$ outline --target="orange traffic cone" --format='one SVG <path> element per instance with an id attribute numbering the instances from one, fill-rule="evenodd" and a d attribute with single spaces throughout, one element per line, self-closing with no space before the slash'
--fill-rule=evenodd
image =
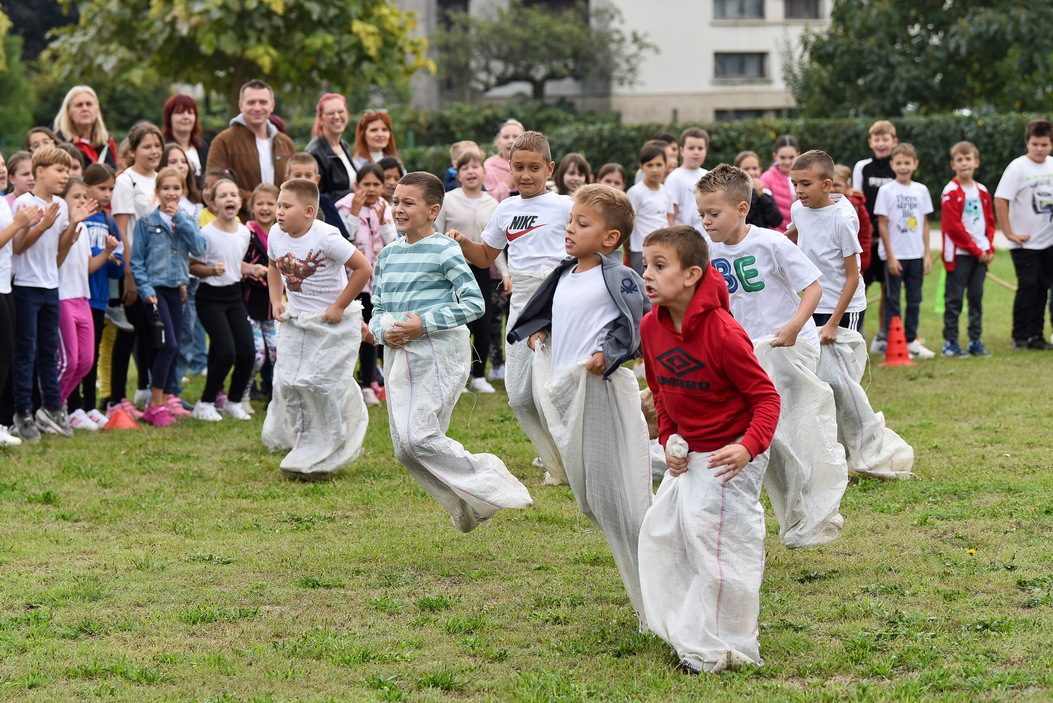
<path id="1" fill-rule="evenodd" d="M 900 317 L 896 316 L 891 319 L 888 331 L 885 361 L 879 366 L 912 366 L 916 365 L 910 358 L 907 346 L 907 342 Z"/>
<path id="2" fill-rule="evenodd" d="M 137 422 L 126 412 L 122 410 L 114 410 L 109 416 L 109 420 L 103 428 L 105 430 L 116 430 L 141 429 Z"/>

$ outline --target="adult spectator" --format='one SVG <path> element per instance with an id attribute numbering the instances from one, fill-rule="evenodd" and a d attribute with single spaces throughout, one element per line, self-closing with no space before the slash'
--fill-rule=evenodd
<path id="1" fill-rule="evenodd" d="M 246 222 L 249 216 L 247 206 L 252 192 L 260 183 L 282 184 L 285 174 L 285 160 L 297 151 L 293 141 L 277 129 L 269 119 L 274 108 L 274 92 L 268 84 L 260 80 L 251 80 L 241 87 L 238 100 L 239 114 L 230 121 L 230 126 L 215 137 L 210 147 L 205 172 L 216 170 L 229 170 L 236 174 L 238 187 L 242 202 L 241 219 Z"/>
<path id="2" fill-rule="evenodd" d="M 163 109 L 163 123 L 162 130 L 165 142 L 178 144 L 185 153 L 191 171 L 197 180 L 199 188 L 202 184 L 205 167 L 208 162 L 209 143 L 201 137 L 201 127 L 196 99 L 188 95 L 178 94 L 170 97 L 166 102 Z"/>
<path id="3" fill-rule="evenodd" d="M 304 150 L 316 159 L 321 177 L 319 184 L 320 193 L 329 196 L 334 202 L 339 200 L 352 191 L 357 169 L 352 165 L 350 145 L 341 137 L 348 123 L 348 112 L 345 97 L 339 94 L 327 93 L 318 101 L 316 120 L 312 132 L 312 139 Z"/>
<path id="4" fill-rule="evenodd" d="M 117 145 L 106 128 L 100 112 L 97 94 L 90 86 L 80 85 L 72 88 L 68 91 L 55 118 L 54 129 L 60 139 L 73 143 L 91 163 L 104 163 L 116 169 L 117 159 Z"/>
<path id="5" fill-rule="evenodd" d="M 390 157 L 399 158 L 397 152 L 391 119 L 386 110 L 382 109 L 366 109 L 363 114 L 356 128 L 356 142 L 354 156 L 352 163 L 355 169 L 369 162 L 377 162 L 384 157 Z"/>

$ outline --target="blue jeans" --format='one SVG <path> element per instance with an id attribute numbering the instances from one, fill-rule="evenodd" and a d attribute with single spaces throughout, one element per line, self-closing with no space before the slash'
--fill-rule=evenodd
<path id="1" fill-rule="evenodd" d="M 21 286 L 13 286 L 16 312 L 15 331 L 15 352 L 13 362 L 13 382 L 14 410 L 18 413 L 32 411 L 33 372 L 36 365 L 43 406 L 56 409 L 61 406 L 58 378 L 57 358 L 59 339 L 59 290 Z"/>
<path id="2" fill-rule="evenodd" d="M 901 317 L 907 342 L 913 342 L 917 336 L 924 275 L 924 260 L 914 259 L 899 260 L 902 270 L 899 276 L 889 274 L 886 265 L 885 286 L 885 311 L 884 328 L 887 332 L 889 323 L 893 317 Z M 901 285 L 905 290 L 906 303 L 905 314 L 901 315 Z"/>
<path id="3" fill-rule="evenodd" d="M 181 395 L 180 381 L 187 373 L 188 369 L 195 375 L 203 372 L 207 366 L 207 340 L 205 331 L 198 318 L 196 310 L 196 294 L 199 284 L 199 279 L 191 278 L 188 285 L 188 293 L 187 300 L 183 307 L 183 326 L 180 338 L 180 351 L 176 359 L 174 372 L 175 388 L 172 394 Z"/>

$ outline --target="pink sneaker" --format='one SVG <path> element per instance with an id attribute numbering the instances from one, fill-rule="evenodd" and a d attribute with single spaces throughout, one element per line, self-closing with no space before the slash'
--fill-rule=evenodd
<path id="1" fill-rule="evenodd" d="M 166 406 L 171 414 L 174 418 L 185 417 L 190 417 L 193 412 L 186 410 L 181 401 L 177 396 L 172 395 L 168 395 L 166 401 Z"/>
<path id="2" fill-rule="evenodd" d="M 123 398 L 120 402 L 108 405 L 107 410 L 108 415 L 115 410 L 122 410 L 135 420 L 139 420 L 143 417 L 143 413 L 130 402 L 127 398 Z"/>
<path id="3" fill-rule="evenodd" d="M 224 390 L 220 390 L 217 394 L 216 399 L 214 403 L 216 409 L 221 409 L 225 406 L 227 399 L 227 394 Z"/>
<path id="4" fill-rule="evenodd" d="M 175 419 L 165 404 L 158 406 L 148 406 L 142 418 L 144 422 L 148 423 L 157 427 L 164 427 L 169 426 L 175 423 Z"/>

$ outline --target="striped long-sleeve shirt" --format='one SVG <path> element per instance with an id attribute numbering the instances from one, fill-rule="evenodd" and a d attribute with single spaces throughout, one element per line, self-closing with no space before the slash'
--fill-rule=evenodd
<path id="1" fill-rule="evenodd" d="M 369 326 L 372 333 L 380 341 L 383 337 L 380 320 L 385 312 L 393 314 L 397 319 L 405 319 L 405 313 L 413 313 L 421 318 L 425 334 L 466 324 L 483 315 L 485 304 L 473 274 L 462 254 L 459 244 L 442 234 L 437 233 L 410 244 L 404 239 L 397 240 L 382 250 L 376 260 L 372 299 L 374 308 Z"/>

